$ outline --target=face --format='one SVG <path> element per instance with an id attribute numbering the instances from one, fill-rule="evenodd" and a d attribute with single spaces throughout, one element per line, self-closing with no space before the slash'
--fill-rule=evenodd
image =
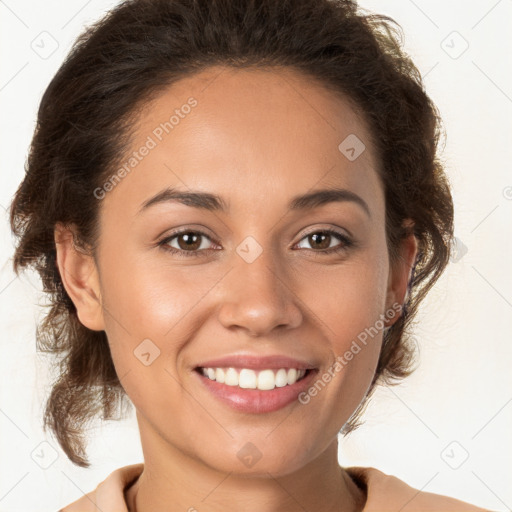
<path id="1" fill-rule="evenodd" d="M 137 120 L 137 128 L 117 181 L 97 192 L 100 203 L 100 241 L 88 289 L 70 289 L 82 322 L 90 328 L 106 330 L 114 363 L 124 388 L 136 408 L 143 444 L 161 452 L 178 452 L 222 471 L 284 475 L 305 466 L 325 452 L 364 397 L 372 381 L 382 343 L 383 314 L 398 315 L 392 305 L 403 301 L 414 247 L 403 258 L 404 265 L 391 268 L 386 245 L 384 191 L 377 174 L 377 162 L 365 124 L 344 100 L 292 70 L 233 70 L 218 67 L 177 82 L 146 106 Z M 167 188 L 175 193 L 209 194 L 179 200 L 163 193 Z M 301 200 L 296 199 L 322 190 L 339 191 Z M 252 466 L 246 456 L 261 458 Z"/>

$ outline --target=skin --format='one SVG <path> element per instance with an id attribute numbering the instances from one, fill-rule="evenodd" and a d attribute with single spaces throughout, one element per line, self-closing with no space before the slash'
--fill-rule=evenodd
<path id="1" fill-rule="evenodd" d="M 95 259 L 72 246 L 69 229 L 57 224 L 55 233 L 59 270 L 84 326 L 107 333 L 117 373 L 136 410 L 145 462 L 144 472 L 127 493 L 131 509 L 143 512 L 160 509 L 214 511 L 362 511 L 366 497 L 338 463 L 338 432 L 366 395 L 376 368 L 382 341 L 382 330 L 305 406 L 297 401 L 274 413 L 243 414 L 218 401 L 203 387 L 193 369 L 202 361 L 241 352 L 260 355 L 282 354 L 315 362 L 321 376 L 349 348 L 353 340 L 395 304 L 403 304 L 418 243 L 412 235 L 404 241 L 399 262 L 391 266 L 386 245 L 384 190 L 376 172 L 377 162 L 365 123 L 344 99 L 291 69 L 243 70 L 215 67 L 182 80 L 165 90 L 140 115 L 131 148 L 140 148 L 155 128 L 192 96 L 199 102 L 101 202 L 100 241 Z M 175 202 L 158 204 L 137 215 L 142 203 L 166 187 L 217 193 L 231 206 L 227 213 L 202 210 Z M 369 205 L 370 216 L 355 202 L 332 202 L 308 211 L 287 211 L 290 198 L 321 188 L 344 187 L 360 196 Z M 175 228 L 199 229 L 207 233 L 193 250 L 216 249 L 196 257 L 177 257 L 156 245 Z M 307 236 L 328 227 L 351 236 L 356 245 L 336 254 L 321 254 L 323 249 L 344 244 L 334 236 L 324 246 Z M 134 350 L 147 337 L 160 349 L 160 355 L 147 367 L 134 356 Z M 366 150 L 352 162 L 337 147 L 351 133 L 366 144 Z M 264 252 L 249 264 L 235 250 L 247 236 L 252 236 Z M 248 441 L 256 445 L 263 456 L 249 469 L 236 455 Z M 167 244 L 186 251 L 183 236 Z"/>

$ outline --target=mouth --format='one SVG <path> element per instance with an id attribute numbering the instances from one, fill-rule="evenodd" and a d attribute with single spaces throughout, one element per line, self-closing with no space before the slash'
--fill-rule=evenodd
<path id="1" fill-rule="evenodd" d="M 288 368 L 255 370 L 250 368 L 218 367 L 198 367 L 194 370 L 212 381 L 229 386 L 244 389 L 257 389 L 261 391 L 267 391 L 287 386 L 291 386 L 303 379 L 313 370 L 311 369 Z"/>
<path id="2" fill-rule="evenodd" d="M 310 387 L 312 381 L 319 370 L 315 368 L 268 368 L 258 369 L 235 367 L 208 367 L 195 367 L 193 374 L 197 375 L 200 384 L 207 393 L 232 410 L 245 413 L 258 414 L 274 412 L 297 403 L 299 395 Z"/>

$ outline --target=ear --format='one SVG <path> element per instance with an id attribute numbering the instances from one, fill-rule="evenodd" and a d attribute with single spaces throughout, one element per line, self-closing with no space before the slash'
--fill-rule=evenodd
<path id="1" fill-rule="evenodd" d="M 398 304 L 402 306 L 407 300 L 408 285 L 411 278 L 413 269 L 418 251 L 418 241 L 413 232 L 412 228 L 414 224 L 412 220 L 409 219 L 402 225 L 410 230 L 409 234 L 401 242 L 398 260 L 391 266 L 389 275 L 386 302 L 386 311 L 392 308 L 392 304 Z M 388 328 L 399 318 L 399 315 L 395 315 L 394 320 L 390 319 L 385 322 Z"/>
<path id="2" fill-rule="evenodd" d="M 56 247 L 58 269 L 65 289 L 75 306 L 79 320 L 84 326 L 92 330 L 99 331 L 104 330 L 103 308 L 101 299 L 99 274 L 93 256 L 84 249 L 75 244 L 75 232 L 74 227 L 67 227 L 61 223 L 57 223 L 54 230 L 54 236 Z"/>

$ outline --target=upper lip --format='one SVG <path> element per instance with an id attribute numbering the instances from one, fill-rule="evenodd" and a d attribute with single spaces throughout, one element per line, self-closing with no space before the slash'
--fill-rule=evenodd
<path id="1" fill-rule="evenodd" d="M 244 354 L 238 355 L 234 354 L 224 357 L 205 361 L 196 366 L 199 368 L 226 367 L 254 369 L 276 369 L 287 368 L 306 369 L 316 369 L 315 365 L 305 360 L 301 360 L 282 355 L 259 356 Z"/>

